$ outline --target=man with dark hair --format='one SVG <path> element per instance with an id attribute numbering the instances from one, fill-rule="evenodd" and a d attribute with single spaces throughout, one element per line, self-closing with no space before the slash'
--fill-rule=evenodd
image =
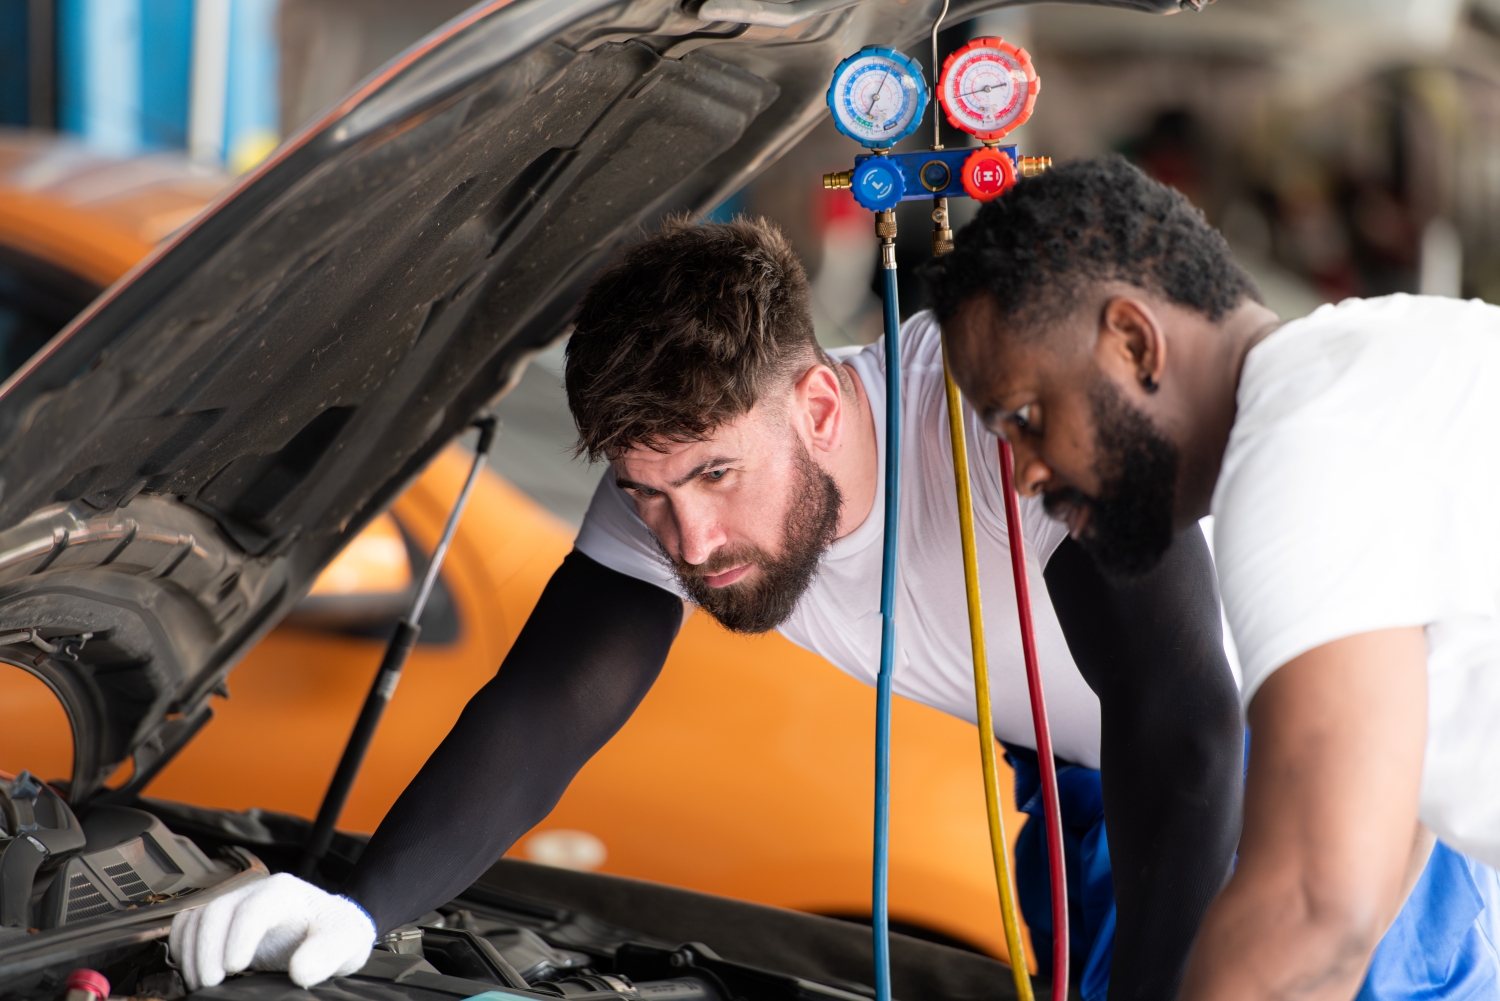
<path id="1" fill-rule="evenodd" d="M 1500 538 L 1492 506 L 1500 487 L 1500 310 L 1481 303 L 1399 295 L 1326 307 L 1285 324 L 1264 306 L 1222 239 L 1184 198 L 1116 158 L 1064 165 L 990 203 L 962 233 L 937 279 L 937 300 L 956 378 L 988 427 L 1012 441 L 1018 489 L 1041 502 L 1114 579 L 1148 578 L 1172 549 L 1174 536 L 1211 512 L 1226 610 L 1242 662 L 1250 741 L 1243 838 L 1234 875 L 1209 911 L 1191 958 L 1182 998 L 1492 998 L 1500 995 L 1500 810 Z"/>
<path id="2" fill-rule="evenodd" d="M 567 354 L 565 385 L 579 435 L 577 450 L 592 460 L 647 465 L 680 447 L 723 438 L 720 432 L 765 402 L 773 422 L 789 426 L 791 416 L 782 392 L 813 365 L 836 374 L 838 395 L 853 393 L 853 378 L 818 346 L 813 329 L 808 285 L 800 263 L 780 232 L 743 218 L 717 227 L 672 222 L 662 236 L 633 250 L 623 265 L 601 275 L 582 300 Z M 838 533 L 843 497 L 835 477 L 813 460 L 807 445 L 794 435 L 783 435 L 791 463 L 765 486 L 773 498 L 790 497 L 779 538 L 748 539 L 714 547 L 705 559 L 694 559 L 699 541 L 682 539 L 681 518 L 671 525 L 652 524 L 654 552 L 672 571 L 685 599 L 734 631 L 759 634 L 776 628 L 790 617 Z M 618 468 L 615 483 L 635 498 L 629 509 L 609 502 L 620 494 L 602 489 L 580 536 L 579 548 L 610 567 L 632 574 L 643 537 L 634 524 L 660 508 L 661 491 L 629 479 Z M 752 565 L 756 571 L 736 587 L 722 577 Z"/>
<path id="3" fill-rule="evenodd" d="M 210 983 L 247 964 L 290 969 L 297 982 L 311 983 L 364 957 L 348 945 L 418 916 L 457 895 L 550 810 L 580 767 L 623 725 L 656 678 L 685 614 L 700 607 L 729 628 L 753 634 L 775 629 L 868 684 L 878 664 L 885 355 L 879 346 L 825 353 L 813 335 L 806 276 L 780 231 L 759 220 L 717 225 L 672 222 L 601 274 L 581 303 L 567 355 L 566 386 L 583 453 L 609 462 L 575 545 L 548 585 L 495 679 L 482 689 L 374 834 L 341 898 L 286 882 L 210 905 L 174 925 L 174 946 L 192 983 Z M 1225 658 L 1211 557 L 1196 525 L 1170 540 L 1161 566 L 1138 581 L 1110 581 L 1033 499 L 1022 504 L 1041 664 L 1066 796 L 1072 939 L 1085 999 L 1172 996 L 1202 913 L 1228 872 L 1238 832 L 1243 741 L 1234 681 Z M 925 312 L 908 321 L 902 336 L 904 478 L 896 692 L 973 721 L 975 706 L 938 325 Z M 1010 749 L 1022 802 L 1033 799 L 1037 770 L 1014 600 L 996 438 L 966 409 L 997 733 Z M 1018 878 L 1037 953 L 1046 958 L 1050 928 L 1042 826 L 1031 822 L 1020 836 Z"/>

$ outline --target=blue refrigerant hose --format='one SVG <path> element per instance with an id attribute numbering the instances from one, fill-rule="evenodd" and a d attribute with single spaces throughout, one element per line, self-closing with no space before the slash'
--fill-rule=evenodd
<path id="1" fill-rule="evenodd" d="M 886 416 L 884 542 L 880 611 L 882 622 L 881 658 L 877 684 L 876 770 L 872 912 L 877 1001 L 891 1001 L 888 912 L 888 878 L 892 677 L 895 653 L 895 605 L 899 516 L 901 404 L 900 328 L 895 264 L 893 248 L 883 255 L 882 272 L 886 382 Z"/>

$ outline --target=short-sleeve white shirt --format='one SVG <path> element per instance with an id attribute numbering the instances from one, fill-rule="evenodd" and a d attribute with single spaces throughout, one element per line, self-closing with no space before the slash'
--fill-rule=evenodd
<path id="1" fill-rule="evenodd" d="M 977 716 L 938 323 L 927 311 L 909 319 L 902 329 L 903 435 L 895 693 L 972 722 Z M 871 513 L 859 527 L 831 545 L 815 579 L 779 632 L 862 682 L 873 685 L 879 669 L 884 480 L 885 360 L 882 344 L 833 353 L 857 373 L 871 405 L 881 459 L 878 491 Z M 1035 743 L 1022 657 L 996 441 L 967 404 L 963 407 L 971 474 L 995 728 L 998 738 L 1034 749 Z M 1021 499 L 1021 511 L 1038 651 L 1056 755 L 1091 768 L 1099 767 L 1099 704 L 1074 664 L 1047 593 L 1041 570 L 1066 534 L 1066 527 L 1046 516 L 1038 499 Z M 605 472 L 576 541 L 577 548 L 601 564 L 685 596 L 631 500 Z"/>
<path id="2" fill-rule="evenodd" d="M 1429 718 L 1420 809 L 1421 819 L 1449 845 L 1493 865 L 1500 865 L 1500 309 L 1481 302 L 1401 295 L 1323 307 L 1307 317 L 1287 323 L 1248 352 L 1238 389 L 1236 416 L 1212 504 L 1221 592 L 1241 661 L 1246 705 L 1270 673 L 1302 653 L 1341 638 L 1385 628 L 1424 626 L 1428 650 Z"/>

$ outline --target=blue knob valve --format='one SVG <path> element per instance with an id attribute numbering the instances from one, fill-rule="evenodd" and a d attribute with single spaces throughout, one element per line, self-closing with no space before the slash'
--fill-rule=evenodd
<path id="1" fill-rule="evenodd" d="M 872 157 L 858 165 L 851 179 L 852 194 L 858 204 L 874 213 L 894 208 L 902 199 L 905 193 L 905 182 L 901 168 L 884 157 Z"/>

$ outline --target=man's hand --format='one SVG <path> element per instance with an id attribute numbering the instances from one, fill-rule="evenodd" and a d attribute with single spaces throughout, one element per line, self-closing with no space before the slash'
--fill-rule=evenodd
<path id="1" fill-rule="evenodd" d="M 1375 948 L 1410 893 L 1409 868 L 1413 855 L 1429 847 L 1416 820 L 1426 732 L 1426 644 L 1421 627 L 1368 632 L 1333 642 L 1295 658 L 1268 678 L 1250 705 L 1251 751 L 1245 803 L 1245 824 L 1236 873 L 1208 913 L 1192 955 L 1181 998 L 1185 1001 L 1208 999 L 1312 999 L 1346 1001 L 1358 991 Z"/>
<path id="2" fill-rule="evenodd" d="M 369 916 L 351 900 L 325 892 L 285 872 L 257 881 L 202 906 L 175 915 L 170 935 L 170 950 L 190 991 L 219 984 L 228 975 L 251 969 L 263 971 L 287 971 L 294 982 L 305 989 L 331 977 L 352 974 L 367 962 L 375 937 L 375 927 Z"/>

